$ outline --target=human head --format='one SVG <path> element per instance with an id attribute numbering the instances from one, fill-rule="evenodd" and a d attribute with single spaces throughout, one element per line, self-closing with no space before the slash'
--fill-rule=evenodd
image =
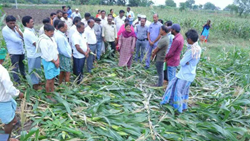
<path id="1" fill-rule="evenodd" d="M 112 22 L 113 18 L 109 16 L 107 19 L 108 23 L 108 24 L 112 24 Z"/>
<path id="2" fill-rule="evenodd" d="M 83 22 L 79 22 L 78 24 L 77 22 L 76 28 L 77 26 L 77 31 L 82 34 L 83 32 L 84 34 L 84 31 L 85 27 Z"/>
<path id="3" fill-rule="evenodd" d="M 34 26 L 34 22 L 31 16 L 24 16 L 22 19 L 22 23 L 25 27 L 29 28 L 33 28 Z"/>
<path id="4" fill-rule="evenodd" d="M 158 14 L 154 14 L 153 16 L 153 20 L 156 24 L 158 21 L 158 17 L 159 19 Z"/>
<path id="5" fill-rule="evenodd" d="M 67 29 L 67 25 L 64 21 L 60 21 L 58 24 L 58 30 L 59 30 L 64 33 L 66 33 Z"/>
<path id="6" fill-rule="evenodd" d="M 128 12 L 132 9 L 130 7 L 127 7 L 127 12 Z"/>
<path id="7" fill-rule="evenodd" d="M 62 6 L 62 11 L 66 11 L 66 6 Z"/>
<path id="8" fill-rule="evenodd" d="M 10 15 L 8 15 L 5 20 L 6 20 L 6 23 L 9 28 L 14 29 L 16 25 L 16 18 L 14 16 Z"/>
<path id="9" fill-rule="evenodd" d="M 58 19 L 60 19 L 62 16 L 63 13 L 60 9 L 59 11 L 58 9 L 57 14 Z"/>
<path id="10" fill-rule="evenodd" d="M 128 23 L 125 24 L 125 29 L 127 32 L 131 32 L 131 25 Z"/>
<path id="11" fill-rule="evenodd" d="M 158 20 L 162 25 L 164 21 L 162 19 L 158 19 Z"/>
<path id="12" fill-rule="evenodd" d="M 55 29 L 52 25 L 48 24 L 45 24 L 44 27 L 45 34 L 49 37 L 52 37 L 54 35 L 54 31 Z"/>
<path id="13" fill-rule="evenodd" d="M 141 26 L 145 26 L 146 20 L 145 18 L 141 18 L 140 23 L 141 21 Z"/>
<path id="14" fill-rule="evenodd" d="M 173 22 L 172 24 L 172 21 L 168 21 L 164 24 L 167 26 L 172 26 Z"/>
<path id="15" fill-rule="evenodd" d="M 52 20 L 56 17 L 56 13 L 52 13 L 51 12 L 50 17 Z"/>
<path id="16" fill-rule="evenodd" d="M 4 61 L 6 57 L 7 51 L 5 48 L 0 48 L 0 63 L 1 65 Z"/>
<path id="17" fill-rule="evenodd" d="M 85 15 L 84 16 L 87 21 L 90 19 L 91 15 L 90 13 L 85 13 Z"/>
<path id="18" fill-rule="evenodd" d="M 101 12 L 101 17 L 104 18 L 105 18 L 106 14 L 106 12 L 107 11 L 103 10 Z"/>
<path id="19" fill-rule="evenodd" d="M 58 20 L 58 19 L 54 21 L 53 25 L 55 29 L 58 29 L 58 25 L 61 20 Z"/>
<path id="20" fill-rule="evenodd" d="M 138 21 L 142 20 L 141 19 L 141 14 L 137 14 L 139 15 L 136 17 L 138 17 Z"/>
<path id="21" fill-rule="evenodd" d="M 199 36 L 196 30 L 192 29 L 189 29 L 191 30 L 187 30 L 189 31 L 185 33 L 185 35 L 187 39 L 188 44 L 192 44 L 191 45 L 198 41 Z"/>
<path id="22" fill-rule="evenodd" d="M 75 11 L 77 14 L 79 11 L 79 9 L 76 8 Z"/>
<path id="23" fill-rule="evenodd" d="M 73 24 L 75 25 L 81 21 L 81 18 L 79 17 L 75 17 L 73 20 Z"/>
<path id="24" fill-rule="evenodd" d="M 177 35 L 176 34 L 180 33 L 181 29 L 180 25 L 178 24 L 173 24 L 171 27 L 171 32 L 173 35 Z"/>
<path id="25" fill-rule="evenodd" d="M 88 25 L 91 29 L 94 25 L 94 23 L 95 23 L 93 19 L 89 19 L 88 21 Z"/>
<path id="26" fill-rule="evenodd" d="M 68 13 L 67 12 L 63 12 L 63 17 L 64 19 L 68 19 Z"/>
<path id="27" fill-rule="evenodd" d="M 161 28 L 160 33 L 162 36 L 167 34 L 166 33 L 170 32 L 168 31 L 170 30 L 166 27 L 168 26 L 162 25 Z"/>
<path id="28" fill-rule="evenodd" d="M 101 9 L 100 11 L 99 9 L 97 14 L 101 14 Z"/>
<path id="29" fill-rule="evenodd" d="M 208 20 L 207 23 L 209 26 L 211 24 L 211 20 Z"/>
<path id="30" fill-rule="evenodd" d="M 110 9 L 110 14 L 113 14 L 113 9 Z"/>
<path id="31" fill-rule="evenodd" d="M 72 9 L 70 8 L 72 7 L 68 6 L 68 10 Z"/>
<path id="32" fill-rule="evenodd" d="M 125 12 L 124 10 L 120 10 L 119 13 L 120 17 L 123 17 Z"/>
<path id="33" fill-rule="evenodd" d="M 100 25 L 101 18 L 100 20 L 100 18 L 96 18 L 94 19 L 96 23 Z"/>
<path id="34" fill-rule="evenodd" d="M 129 23 L 129 19 L 127 17 L 124 21 L 125 25 L 127 23 Z"/>
<path id="35" fill-rule="evenodd" d="M 42 23 L 43 21 L 43 24 L 49 24 L 50 23 L 50 19 L 48 18 L 44 19 L 43 19 Z"/>

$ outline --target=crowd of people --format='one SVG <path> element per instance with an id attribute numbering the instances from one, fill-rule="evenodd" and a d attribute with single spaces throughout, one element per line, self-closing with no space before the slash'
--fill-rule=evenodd
<path id="1" fill-rule="evenodd" d="M 70 82 L 71 71 L 76 77 L 79 85 L 83 78 L 83 70 L 86 61 L 87 67 L 87 72 L 90 74 L 94 66 L 94 62 L 100 60 L 102 55 L 109 45 L 113 51 L 109 57 L 112 59 L 118 51 L 119 57 L 119 66 L 124 67 L 131 68 L 133 61 L 140 63 L 145 63 L 145 69 L 149 69 L 152 60 L 154 60 L 158 76 L 158 83 L 154 86 L 159 87 L 163 86 L 164 80 L 169 82 L 161 104 L 169 103 L 181 113 L 187 109 L 187 103 L 190 84 L 194 81 L 196 73 L 196 68 L 201 55 L 201 49 L 198 43 L 199 36 L 196 30 L 191 29 L 185 34 L 188 45 L 182 60 L 180 60 L 181 53 L 184 45 L 184 39 L 180 32 L 182 27 L 178 24 L 174 24 L 170 21 L 165 22 L 159 18 L 159 14 L 154 14 L 152 24 L 145 15 L 138 14 L 137 19 L 135 19 L 135 15 L 129 6 L 126 11 L 120 10 L 117 16 L 112 8 L 107 16 L 106 10 L 99 10 L 94 18 L 90 13 L 85 13 L 83 19 L 78 9 L 73 12 L 70 7 L 63 6 L 62 9 L 50 14 L 50 18 L 44 18 L 43 25 L 37 34 L 34 28 L 34 22 L 31 16 L 23 16 L 22 23 L 24 27 L 24 33 L 20 30 L 16 23 L 16 18 L 10 14 L 6 18 L 6 25 L 3 29 L 2 32 L 13 67 L 13 80 L 18 84 L 22 83 L 19 77 L 19 72 L 25 80 L 26 73 L 23 61 L 27 58 L 28 69 L 34 90 L 42 89 L 42 83 L 39 74 L 43 67 L 46 80 L 45 89 L 48 94 L 54 91 L 55 79 L 58 75 L 59 83 Z M 0 73 L 0 106 L 0 119 L 5 125 L 5 133 L 10 134 L 13 124 L 16 122 L 15 117 L 16 104 L 11 96 L 19 96 L 23 99 L 23 94 L 15 88 L 6 69 L 0 64 L 1 75 Z M 3 47 L 0 51 L 0 63 L 2 64 L 7 52 Z M 210 21 L 204 26 L 204 30 L 209 30 Z M 180 71 L 176 74 L 178 65 L 180 65 Z M 53 100 L 49 95 L 49 99 Z"/>

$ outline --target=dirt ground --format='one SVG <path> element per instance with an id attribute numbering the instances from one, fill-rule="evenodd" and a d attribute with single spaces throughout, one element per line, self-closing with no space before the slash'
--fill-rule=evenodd
<path id="1" fill-rule="evenodd" d="M 23 16 L 31 16 L 33 19 L 36 25 L 37 24 L 42 24 L 42 20 L 50 16 L 50 13 L 54 12 L 55 14 L 58 9 L 16 9 L 8 8 L 4 8 L 4 12 L 5 11 L 7 15 L 14 15 L 12 16 L 16 17 L 20 22 Z"/>

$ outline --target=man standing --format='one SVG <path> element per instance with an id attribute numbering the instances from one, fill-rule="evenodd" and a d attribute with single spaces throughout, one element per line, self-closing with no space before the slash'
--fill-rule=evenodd
<path id="1" fill-rule="evenodd" d="M 63 12 L 67 12 L 67 10 L 66 6 L 62 6 L 62 10 Z"/>
<path id="2" fill-rule="evenodd" d="M 96 22 L 94 26 L 95 33 L 97 40 L 96 48 L 97 52 L 96 50 L 97 54 L 97 60 L 100 60 L 102 48 L 102 41 L 103 43 L 102 34 L 102 28 L 100 24 L 100 20 L 101 21 L 99 18 L 95 18 L 95 22 Z"/>
<path id="3" fill-rule="evenodd" d="M 77 27 L 77 31 L 73 34 L 72 38 L 73 46 L 73 66 L 74 74 L 78 77 L 77 81 L 77 85 L 78 83 L 79 85 L 83 78 L 83 70 L 85 62 L 85 59 L 89 57 L 90 50 L 87 43 L 87 40 L 84 34 L 83 35 L 84 31 L 85 27 L 84 28 L 84 23 L 80 22 L 75 26 Z"/>
<path id="4" fill-rule="evenodd" d="M 146 65 L 145 67 L 147 70 L 150 66 L 150 60 L 152 52 L 152 49 L 153 51 L 156 47 L 158 43 L 158 41 L 160 38 L 161 37 L 160 32 L 162 24 L 158 21 L 158 16 L 159 15 L 155 14 L 153 16 L 154 23 L 153 23 L 149 26 L 148 33 L 148 40 L 149 44 L 148 49 L 146 61 Z"/>
<path id="5" fill-rule="evenodd" d="M 71 18 L 68 18 L 68 14 L 65 12 L 64 11 L 63 16 L 61 19 L 63 21 L 67 24 L 67 29 L 68 29 L 66 33 L 67 37 L 69 34 L 69 29 L 72 27 L 73 23 Z"/>
<path id="6" fill-rule="evenodd" d="M 176 73 L 176 69 L 180 62 L 180 58 L 181 52 L 183 48 L 184 42 L 183 36 L 180 34 L 181 28 L 179 24 L 173 24 L 171 28 L 171 33 L 175 36 L 172 43 L 171 47 L 165 58 L 165 62 L 167 62 L 167 66 L 168 80 L 169 82 L 174 78 Z"/>
<path id="7" fill-rule="evenodd" d="M 137 40 L 136 43 L 136 54 L 135 59 L 136 61 L 140 60 L 141 63 L 143 60 L 144 55 L 145 53 L 145 49 L 147 45 L 148 41 L 147 40 L 148 28 L 149 27 L 145 26 L 146 20 L 147 19 L 143 18 L 139 21 L 141 21 L 139 26 L 138 24 L 136 27 Z"/>
<path id="8" fill-rule="evenodd" d="M 56 16 L 56 13 L 51 13 L 50 16 L 50 23 L 53 27 L 53 21 Z"/>
<path id="9" fill-rule="evenodd" d="M 75 17 L 80 17 L 81 19 L 81 15 L 78 9 L 75 9 L 75 12 L 72 13 L 71 18 L 74 20 Z"/>
<path id="10" fill-rule="evenodd" d="M 156 56 L 156 67 L 159 78 L 158 80 L 158 84 L 155 86 L 159 87 L 163 86 L 163 82 L 164 78 L 163 69 L 164 60 L 167 48 L 168 48 L 169 41 L 168 34 L 167 36 L 168 31 L 167 27 L 163 25 L 162 27 L 161 25 L 161 28 L 160 33 L 162 37 L 161 38 L 159 41 L 158 45 L 157 43 L 157 48 L 153 51 L 152 55 L 152 59 Z"/>
<path id="11" fill-rule="evenodd" d="M 91 15 L 90 13 L 85 13 L 84 18 L 80 21 L 84 23 L 85 27 L 85 29 L 88 25 L 88 20 L 90 19 Z"/>
<path id="12" fill-rule="evenodd" d="M 108 24 L 104 25 L 102 30 L 102 34 L 103 40 L 104 42 L 108 42 L 110 44 L 112 51 L 113 49 L 111 56 L 114 57 L 115 53 L 115 48 L 116 50 L 115 46 L 117 42 L 117 33 L 116 26 L 112 24 L 112 17 L 108 17 Z"/>
<path id="13" fill-rule="evenodd" d="M 50 19 L 48 18 L 44 19 L 43 19 L 42 23 L 43 21 L 43 25 L 40 29 L 39 32 L 39 36 L 43 34 L 44 34 L 44 26 L 45 24 L 49 24 L 50 23 Z"/>
<path id="14" fill-rule="evenodd" d="M 68 6 L 67 15 L 68 13 L 68 18 L 71 18 L 72 11 L 70 6 Z"/>
<path id="15" fill-rule="evenodd" d="M 133 25 L 135 28 L 138 24 L 139 25 L 141 18 L 142 15 L 140 14 L 139 13 L 137 17 L 139 18 L 134 21 L 133 20 Z"/>
<path id="16" fill-rule="evenodd" d="M 6 43 L 7 48 L 10 55 L 12 65 L 14 66 L 12 71 L 14 71 L 13 76 L 15 82 L 20 83 L 20 79 L 18 75 L 18 69 L 19 69 L 22 76 L 26 79 L 25 74 L 25 67 L 23 61 L 25 57 L 24 53 L 25 53 L 23 46 L 23 35 L 19 28 L 16 24 L 16 18 L 11 15 L 10 15 L 6 17 L 6 23 L 7 25 L 3 28 L 2 33 L 4 39 Z"/>
<path id="17" fill-rule="evenodd" d="M 93 19 L 89 19 L 91 20 L 88 20 L 88 26 L 86 28 L 84 33 L 86 37 L 87 41 L 89 47 L 91 52 L 94 53 L 96 52 L 96 48 L 97 38 L 95 34 L 94 25 L 95 23 Z M 94 57 L 94 55 L 93 54 L 89 54 L 89 57 L 87 59 L 87 69 L 90 74 L 93 67 Z"/>
<path id="18" fill-rule="evenodd" d="M 60 23 L 59 21 L 57 35 L 55 40 L 56 40 L 57 45 L 59 53 L 60 64 L 60 68 L 59 83 L 60 84 L 62 83 L 65 78 L 65 82 L 70 82 L 70 78 L 71 64 L 72 50 L 65 33 L 67 32 L 67 24 L 63 21 L 61 21 Z"/>
<path id="19" fill-rule="evenodd" d="M 125 11 L 124 10 L 120 10 L 119 12 L 119 16 L 115 17 L 114 21 L 116 26 L 117 31 L 119 31 L 121 26 L 123 25 L 126 18 L 124 15 Z"/>
<path id="20" fill-rule="evenodd" d="M 69 38 L 69 42 L 73 49 L 72 42 L 72 36 L 77 30 L 76 26 L 80 21 L 81 23 L 81 18 L 79 17 L 75 17 L 77 18 L 74 18 L 73 22 L 73 26 L 70 28 L 68 38 Z"/>
<path id="21" fill-rule="evenodd" d="M 107 11 L 103 10 L 101 12 L 101 26 L 103 26 L 107 24 L 107 21 L 106 12 Z"/>
<path id="22" fill-rule="evenodd" d="M 40 53 L 36 53 L 36 43 L 38 39 L 39 38 L 35 35 L 34 24 L 32 17 L 28 16 L 26 16 L 22 18 L 22 24 L 24 25 L 25 29 L 23 36 L 24 36 L 24 41 L 26 49 L 28 62 L 28 72 L 29 72 L 33 87 L 33 89 L 37 90 L 42 88 L 39 83 L 40 83 L 39 72 L 40 74 L 41 66 L 41 55 Z"/>
<path id="23" fill-rule="evenodd" d="M 63 14 L 64 13 L 60 10 L 59 9 L 56 13 L 57 15 L 53 20 L 53 24 L 55 21 L 56 20 L 60 20 L 62 18 Z"/>
<path id="24" fill-rule="evenodd" d="M 132 9 L 129 7 L 127 7 L 127 18 L 129 18 L 129 22 L 131 26 L 133 22 L 133 21 L 135 17 L 134 12 L 130 10 Z"/>

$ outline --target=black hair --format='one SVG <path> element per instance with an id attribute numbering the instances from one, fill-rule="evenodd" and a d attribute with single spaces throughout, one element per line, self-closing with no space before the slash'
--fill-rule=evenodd
<path id="1" fill-rule="evenodd" d="M 58 23 L 62 20 L 57 20 L 59 19 L 55 20 L 53 24 L 56 29 L 58 27 Z"/>
<path id="2" fill-rule="evenodd" d="M 125 22 L 129 22 L 129 19 L 127 18 L 123 21 Z"/>
<path id="3" fill-rule="evenodd" d="M 57 14 L 55 13 L 51 13 L 50 15 L 51 17 Z"/>
<path id="4" fill-rule="evenodd" d="M 28 23 L 29 23 L 32 18 L 31 16 L 24 16 L 22 19 L 22 23 L 26 28 L 27 24 Z"/>
<path id="5" fill-rule="evenodd" d="M 112 9 L 110 9 L 110 12 L 114 10 Z"/>
<path id="6" fill-rule="evenodd" d="M 62 9 L 66 8 L 66 6 L 62 6 Z"/>
<path id="7" fill-rule="evenodd" d="M 161 28 L 165 33 L 168 33 L 169 31 L 167 27 L 168 26 L 162 25 Z"/>
<path id="8" fill-rule="evenodd" d="M 95 18 L 92 16 L 90 16 L 90 19 L 94 20 Z"/>
<path id="9" fill-rule="evenodd" d="M 145 18 L 141 18 L 141 20 L 144 19 L 145 21 L 145 23 L 147 19 Z"/>
<path id="10" fill-rule="evenodd" d="M 111 14 L 109 14 L 107 15 L 113 17 L 113 15 Z"/>
<path id="11" fill-rule="evenodd" d="M 158 21 L 162 24 L 165 22 L 161 19 L 158 19 Z"/>
<path id="12" fill-rule="evenodd" d="M 124 13 L 126 12 L 124 10 L 120 10 L 119 13 L 119 14 Z"/>
<path id="13" fill-rule="evenodd" d="M 102 10 L 98 10 L 98 14 L 100 11 Z"/>
<path id="14" fill-rule="evenodd" d="M 129 7 L 127 7 L 127 9 L 132 9 Z"/>
<path id="15" fill-rule="evenodd" d="M 16 21 L 16 18 L 14 16 L 10 15 L 8 15 L 5 20 L 7 21 L 5 22 Z"/>
<path id="16" fill-rule="evenodd" d="M 70 5 L 69 7 L 68 5 L 68 9 L 71 9 Z"/>
<path id="17" fill-rule="evenodd" d="M 91 21 L 95 22 L 93 19 L 89 19 L 87 22 L 88 25 Z"/>
<path id="18" fill-rule="evenodd" d="M 82 27 L 80 26 L 84 26 L 84 23 L 83 22 L 79 22 L 79 24 L 78 22 L 76 26 L 78 30 L 80 28 Z"/>
<path id="19" fill-rule="evenodd" d="M 63 12 L 63 15 L 68 14 L 67 12 Z"/>
<path id="20" fill-rule="evenodd" d="M 168 21 L 164 24 L 167 26 L 172 26 L 173 22 L 172 24 L 172 21 Z"/>
<path id="21" fill-rule="evenodd" d="M 57 10 L 56 14 L 57 12 L 57 14 L 62 13 L 64 12 L 60 10 Z"/>
<path id="22" fill-rule="evenodd" d="M 73 20 L 73 24 L 75 24 L 81 21 L 81 18 L 79 17 L 75 17 Z"/>
<path id="23" fill-rule="evenodd" d="M 101 13 L 105 12 L 106 14 L 106 11 L 104 10 L 102 10 Z"/>
<path id="24" fill-rule="evenodd" d="M 47 31 L 54 31 L 56 29 L 51 25 L 49 24 L 45 24 L 44 26 L 44 30 Z"/>
<path id="25" fill-rule="evenodd" d="M 199 37 L 199 36 L 196 30 L 192 29 L 189 29 L 191 30 L 187 30 L 189 31 L 185 33 L 185 36 L 188 38 L 186 39 L 190 39 L 194 42 L 197 42 Z"/>
<path id="26" fill-rule="evenodd" d="M 42 23 L 43 21 L 43 24 L 47 24 L 50 23 L 50 19 L 48 18 L 44 19 L 43 19 Z"/>
<path id="27" fill-rule="evenodd" d="M 60 21 L 57 26 L 58 28 L 59 29 L 65 26 L 65 22 L 64 21 Z"/>
<path id="28" fill-rule="evenodd" d="M 89 13 L 85 13 L 84 17 L 90 17 L 92 15 Z"/>
<path id="29" fill-rule="evenodd" d="M 132 26 L 128 23 L 126 23 L 124 27 L 126 28 L 128 25 Z"/>

